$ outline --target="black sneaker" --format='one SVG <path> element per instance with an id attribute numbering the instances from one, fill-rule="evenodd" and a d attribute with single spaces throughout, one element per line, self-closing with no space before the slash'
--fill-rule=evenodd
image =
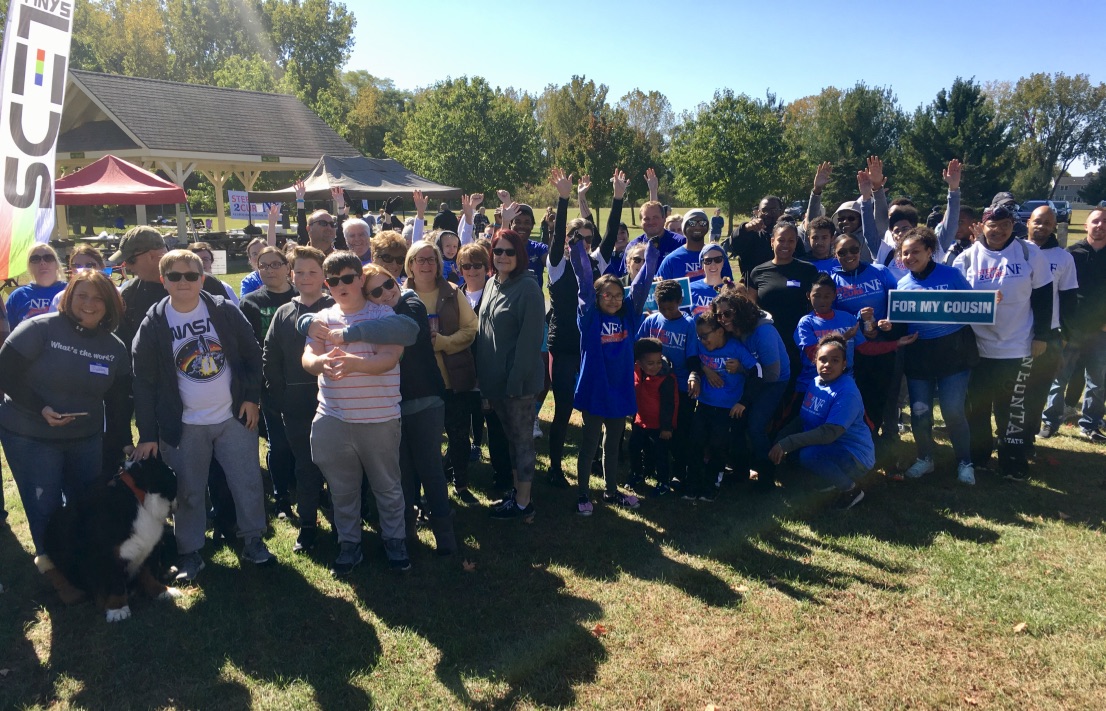
<path id="1" fill-rule="evenodd" d="M 632 474 L 627 483 L 627 487 L 634 490 L 645 488 L 646 484 L 646 480 L 644 476 L 640 474 Z"/>
<path id="2" fill-rule="evenodd" d="M 842 492 L 835 503 L 835 508 L 842 511 L 849 510 L 864 499 L 865 494 L 860 487 L 854 486 L 852 489 Z"/>
<path id="3" fill-rule="evenodd" d="M 456 492 L 457 498 L 466 505 L 475 505 L 479 503 L 477 498 L 475 496 L 469 489 L 465 488 L 466 489 L 457 489 Z"/>
<path id="4" fill-rule="evenodd" d="M 314 547 L 316 542 L 317 532 L 316 526 L 302 526 L 299 533 L 296 541 L 293 546 L 292 550 L 297 553 L 311 551 Z"/>
<path id="5" fill-rule="evenodd" d="M 519 507 L 516 500 L 512 499 L 500 506 L 493 508 L 490 514 L 491 518 L 497 520 L 509 520 L 520 519 L 528 522 L 533 520 L 535 514 L 535 510 L 532 502 L 528 504 L 525 508 Z"/>
<path id="6" fill-rule="evenodd" d="M 412 565 L 408 555 L 405 539 L 384 539 L 384 546 L 389 567 L 392 571 L 401 572 L 405 572 L 411 569 Z"/>
<path id="7" fill-rule="evenodd" d="M 1038 432 L 1037 437 L 1044 439 L 1051 438 L 1055 433 L 1052 427 L 1047 424 L 1043 424 Z"/>
<path id="8" fill-rule="evenodd" d="M 290 520 L 293 516 L 292 506 L 287 498 L 277 498 L 274 504 L 273 511 L 277 518 L 281 520 Z"/>
<path id="9" fill-rule="evenodd" d="M 1008 481 L 1020 483 L 1028 481 L 1029 477 L 1028 473 L 1024 471 L 1016 470 L 1011 469 L 1003 472 L 1003 478 Z"/>
<path id="10" fill-rule="evenodd" d="M 719 495 L 719 489 L 717 485 L 713 486 L 707 486 L 703 492 L 698 497 L 698 501 L 708 502 L 712 502 L 716 501 Z"/>
<path id="11" fill-rule="evenodd" d="M 1081 428 L 1080 431 L 1081 437 L 1093 443 L 1100 444 L 1106 443 L 1106 434 L 1104 434 L 1097 428 Z"/>
<path id="12" fill-rule="evenodd" d="M 331 567 L 331 573 L 336 577 L 343 577 L 349 575 L 355 567 L 363 561 L 363 556 L 360 543 L 342 542 L 339 547 L 339 553 Z"/>
<path id="13" fill-rule="evenodd" d="M 672 492 L 671 487 L 663 482 L 659 482 L 653 490 L 653 496 L 663 496 Z"/>
<path id="14" fill-rule="evenodd" d="M 551 469 L 547 475 L 547 482 L 551 487 L 562 489 L 569 488 L 570 485 L 562 470 L 558 469 Z"/>

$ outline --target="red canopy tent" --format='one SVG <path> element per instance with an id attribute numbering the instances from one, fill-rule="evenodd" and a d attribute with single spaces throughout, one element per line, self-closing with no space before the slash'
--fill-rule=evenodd
<path id="1" fill-rule="evenodd" d="M 110 155 L 106 156 L 78 170 L 55 181 L 55 200 L 58 205 L 138 205 L 186 203 L 187 197 L 184 189 L 144 169 Z"/>

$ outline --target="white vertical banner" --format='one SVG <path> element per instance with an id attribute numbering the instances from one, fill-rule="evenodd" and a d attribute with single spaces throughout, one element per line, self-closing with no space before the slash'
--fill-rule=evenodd
<path id="1" fill-rule="evenodd" d="M 0 168 L 3 172 L 3 191 L 0 197 L 0 279 L 23 273 L 27 255 L 35 242 L 47 242 L 55 225 L 54 195 L 55 151 L 61 121 L 73 19 L 73 3 L 67 0 L 11 0 L 8 10 L 0 69 Z"/>

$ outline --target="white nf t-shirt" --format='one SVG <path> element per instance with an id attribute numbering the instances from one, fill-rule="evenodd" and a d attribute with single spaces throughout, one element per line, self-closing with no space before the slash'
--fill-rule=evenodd
<path id="1" fill-rule="evenodd" d="M 231 374 L 217 334 L 211 322 L 206 305 L 202 300 L 194 310 L 183 314 L 167 304 L 166 313 L 172 340 L 172 349 L 180 394 L 183 404 L 182 423 L 195 425 L 212 425 L 222 423 L 232 417 Z"/>
<path id="2" fill-rule="evenodd" d="M 1053 300 L 1051 329 L 1056 329 L 1060 328 L 1058 292 L 1078 289 L 1078 281 L 1074 258 L 1062 247 L 1056 246 L 1041 250 L 1049 264 L 1053 280 Z"/>
<path id="3" fill-rule="evenodd" d="M 1024 358 L 1030 356 L 1033 333 L 1033 318 L 1030 302 L 1031 290 L 1050 284 L 1052 279 L 1048 261 L 1037 246 L 1015 237 L 1002 251 L 994 251 L 985 247 L 982 240 L 975 243 L 956 258 L 953 266 L 961 271 L 975 290 L 1002 291 L 1002 298 L 996 309 L 995 325 L 972 325 L 980 355 L 985 358 L 996 359 Z"/>

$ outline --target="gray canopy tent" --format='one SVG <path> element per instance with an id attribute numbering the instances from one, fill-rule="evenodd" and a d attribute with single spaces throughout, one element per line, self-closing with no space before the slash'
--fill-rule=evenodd
<path id="1" fill-rule="evenodd" d="M 374 159 L 361 156 L 351 157 L 339 157 L 323 155 L 304 180 L 306 191 L 305 197 L 310 200 L 329 200 L 331 188 L 343 187 L 348 199 L 369 200 L 383 200 L 398 196 L 409 197 L 413 190 L 420 190 L 430 198 L 442 200 L 461 197 L 461 189 L 439 184 L 417 175 L 393 159 Z M 249 191 L 249 199 L 251 203 L 270 202 L 287 202 L 295 199 L 294 185 L 280 190 L 270 191 Z"/>

